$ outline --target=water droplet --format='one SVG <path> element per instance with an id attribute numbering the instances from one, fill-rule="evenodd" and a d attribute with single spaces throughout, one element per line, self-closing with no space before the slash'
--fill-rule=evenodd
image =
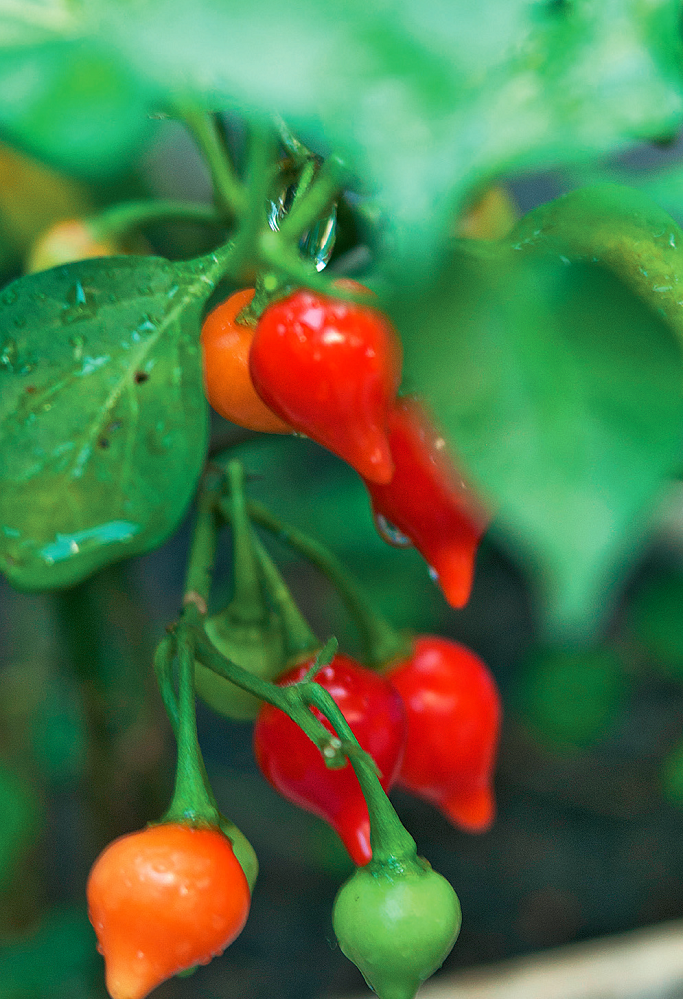
<path id="1" fill-rule="evenodd" d="M 154 331 L 158 325 L 158 321 L 153 319 L 149 314 L 143 314 L 136 328 L 136 332 Z"/>
<path id="2" fill-rule="evenodd" d="M 439 581 L 439 576 L 436 570 L 432 566 L 428 566 L 428 572 L 430 577 L 433 582 L 438 583 Z"/>
<path id="3" fill-rule="evenodd" d="M 291 209 L 294 199 L 296 191 L 296 185 L 290 184 L 283 188 L 275 200 L 268 200 L 267 211 L 268 224 L 272 231 L 278 231 L 281 223 Z"/>
<path id="4" fill-rule="evenodd" d="M 16 328 L 21 329 L 25 327 L 27 323 L 26 317 L 22 315 L 16 316 L 13 321 Z"/>
<path id="5" fill-rule="evenodd" d="M 317 271 L 323 270 L 329 261 L 335 245 L 337 226 L 337 211 L 335 205 L 329 215 L 315 224 L 300 240 L 300 248 L 305 255 L 314 261 Z M 277 198 L 268 201 L 267 210 L 268 225 L 272 231 L 278 231 L 283 221 L 290 211 L 292 207 L 296 193 L 296 184 L 290 184 L 283 189 Z"/>
<path id="6" fill-rule="evenodd" d="M 83 356 L 83 350 L 85 339 L 83 336 L 77 334 L 70 337 L 68 341 L 73 348 L 73 356 L 75 361 L 81 361 Z"/>
<path id="7" fill-rule="evenodd" d="M 85 549 L 96 547 L 119 542 L 128 542 L 139 530 L 139 526 L 128 521 L 112 521 L 72 534 L 66 534 L 56 533 L 54 541 L 46 545 L 38 553 L 48 565 L 67 560 Z"/>
<path id="8" fill-rule="evenodd" d="M 381 514 L 375 513 L 374 518 L 375 526 L 382 539 L 393 547 L 402 548 L 414 547 L 412 541 Z"/>
<path id="9" fill-rule="evenodd" d="M 327 218 L 316 223 L 302 239 L 300 245 L 302 252 L 313 260 L 317 271 L 321 271 L 325 268 L 331 257 L 336 240 L 337 222 L 337 213 L 335 205 Z"/>
<path id="10" fill-rule="evenodd" d="M 94 296 L 91 292 L 85 289 L 81 281 L 77 281 L 69 289 L 66 294 L 66 304 L 63 309 L 60 319 L 64 324 L 68 324 L 92 317 L 96 314 L 97 308 Z"/>
<path id="11" fill-rule="evenodd" d="M 18 300 L 18 292 L 14 286 L 10 285 L 4 292 L 1 297 L 0 300 L 4 305 L 11 306 Z"/>
<path id="12" fill-rule="evenodd" d="M 77 281 L 68 291 L 66 297 L 68 304 L 74 306 L 83 306 L 86 302 L 86 296 L 85 291 L 81 282 Z"/>
<path id="13" fill-rule="evenodd" d="M 18 352 L 16 341 L 13 339 L 7 339 L 0 348 L 0 366 L 12 371 L 17 362 Z"/>

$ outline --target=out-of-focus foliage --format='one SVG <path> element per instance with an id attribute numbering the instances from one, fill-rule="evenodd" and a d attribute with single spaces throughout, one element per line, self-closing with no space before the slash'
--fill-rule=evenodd
<path id="1" fill-rule="evenodd" d="M 674 0 L 583 0 L 573 3 L 487 0 L 481 5 L 403 0 L 387 8 L 354 0 L 327 5 L 301 0 L 285 6 L 266 0 L 249 5 L 213 0 L 126 0 L 122 3 L 88 0 L 71 5 L 55 0 L 0 8 L 0 77 L 3 81 L 5 129 L 34 150 L 77 169 L 109 169 L 137 141 L 142 106 L 163 109 L 191 95 L 210 105 L 282 113 L 307 136 L 341 150 L 375 196 L 388 222 L 385 246 L 421 271 L 446 233 L 447 205 L 461 201 L 472 186 L 505 170 L 580 160 L 615 149 L 626 140 L 670 132 L 681 121 L 679 9 Z"/>
<path id="2" fill-rule="evenodd" d="M 518 702 L 523 718 L 541 740 L 551 747 L 574 749 L 587 746 L 601 738 L 624 707 L 628 683 L 621 660 L 608 649 L 569 651 L 538 649 L 520 666 L 521 674 L 518 689 Z"/>
<path id="3" fill-rule="evenodd" d="M 401 299 L 394 309 L 406 342 L 407 386 L 424 393 L 453 448 L 484 493 L 504 539 L 521 554 L 556 629 L 591 629 L 607 609 L 602 596 L 637 550 L 663 480 L 678 468 L 682 412 L 680 348 L 670 330 L 620 283 L 594 267 L 538 257 L 530 260 L 499 244 L 457 252 L 444 266 L 427 299 Z"/>

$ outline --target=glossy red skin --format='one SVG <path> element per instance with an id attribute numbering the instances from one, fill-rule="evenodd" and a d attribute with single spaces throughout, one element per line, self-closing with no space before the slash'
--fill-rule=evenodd
<path id="1" fill-rule="evenodd" d="M 250 891 L 245 875 L 226 836 L 217 828 L 193 828 L 177 823 L 164 823 L 118 838 L 101 853 L 90 872 L 87 888 L 89 916 L 98 938 L 98 948 L 104 956 L 107 988 L 112 999 L 141 999 L 162 982 L 181 971 L 199 964 L 205 964 L 218 955 L 238 936 L 246 921 L 250 904 Z"/>
<path id="2" fill-rule="evenodd" d="M 254 750 L 257 762 L 265 777 L 287 799 L 326 820 L 336 830 L 356 865 L 361 866 L 369 862 L 372 857 L 368 811 L 355 773 L 348 762 L 341 770 L 326 767 L 320 751 L 284 713 L 265 703 L 256 720 L 254 731 Z M 406 717 L 400 697 L 388 681 L 343 655 L 338 655 L 315 675 L 315 680 L 332 695 L 363 749 L 371 755 L 379 769 L 381 786 L 387 790 L 393 785 L 399 773 L 406 737 Z M 312 659 L 283 674 L 276 682 L 282 687 L 301 680 L 312 664 Z M 332 732 L 331 727 L 316 710 L 316 714 Z"/>
<path id="3" fill-rule="evenodd" d="M 489 519 L 454 466 L 445 448 L 445 442 L 433 426 L 419 401 L 411 396 L 397 400 L 388 417 L 389 440 L 395 468 L 394 476 L 388 484 L 379 484 L 365 479 L 374 512 L 383 516 L 412 542 L 434 572 L 446 599 L 452 606 L 460 608 L 466 604 L 471 591 L 477 547 Z"/>
<path id="4" fill-rule="evenodd" d="M 496 684 L 486 665 L 469 649 L 453 641 L 435 636 L 420 636 L 414 640 L 412 654 L 391 668 L 386 675 L 402 697 L 408 717 L 408 737 L 398 784 L 438 806 L 455 826 L 471 832 L 483 832 L 489 828 L 495 816 L 495 803 L 492 780 L 501 722 L 501 702 Z"/>
<path id="5" fill-rule="evenodd" d="M 393 327 L 379 311 L 369 306 L 340 300 L 303 289 L 267 308 L 259 320 L 250 353 L 250 372 L 256 391 L 267 406 L 287 424 L 334 452 L 372 482 L 388 482 L 394 472 L 386 430 L 387 414 L 395 399 L 401 377 L 401 345 Z"/>

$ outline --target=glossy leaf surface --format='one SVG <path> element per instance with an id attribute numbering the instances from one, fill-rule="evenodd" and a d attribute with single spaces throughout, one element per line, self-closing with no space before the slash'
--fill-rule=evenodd
<path id="1" fill-rule="evenodd" d="M 104 564 L 158 546 L 176 527 L 193 494 L 206 452 L 207 406 L 203 391 L 198 337 L 201 306 L 213 287 L 212 260 L 173 265 L 162 259 L 125 257 L 80 262 L 24 278 L 8 286 L 0 296 L 3 309 L 3 333 L 0 354 L 0 567 L 19 588 L 42 589 L 72 585 Z"/>

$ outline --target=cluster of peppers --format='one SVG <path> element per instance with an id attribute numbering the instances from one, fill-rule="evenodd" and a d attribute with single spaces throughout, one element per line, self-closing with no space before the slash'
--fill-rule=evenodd
<path id="1" fill-rule="evenodd" d="M 187 573 L 183 610 L 158 647 L 153 665 L 179 750 L 173 801 L 161 820 L 111 843 L 94 863 L 87 886 L 89 912 L 105 962 L 106 984 L 112 999 L 142 999 L 159 984 L 217 956 L 239 935 L 247 919 L 259 865 L 247 838 L 218 810 L 196 738 L 195 695 L 229 719 L 254 721 L 254 755 L 265 777 L 287 798 L 328 821 L 337 830 L 357 868 L 335 897 L 332 922 L 341 948 L 382 999 L 410 999 L 451 951 L 461 924 L 460 906 L 454 890 L 418 853 L 385 794 L 395 783 L 437 805 L 458 828 L 482 832 L 492 823 L 495 808 L 491 780 L 500 724 L 500 701 L 494 681 L 479 658 L 459 644 L 436 636 L 399 634 L 371 610 L 364 594 L 326 547 L 245 498 L 243 468 L 235 460 L 209 465 L 203 480 Z M 214 127 L 193 114 L 188 121 L 209 162 L 221 210 L 174 203 L 120 205 L 96 223 L 67 222 L 47 235 L 27 265 L 33 271 L 71 259 L 122 252 L 119 236 L 131 227 L 168 216 L 215 226 L 237 216 L 234 275 L 257 273 L 256 287 L 236 291 L 204 320 L 201 337 L 205 389 L 210 404 L 231 422 L 254 431 L 304 434 L 348 462 L 364 479 L 379 532 L 390 543 L 416 547 L 451 605 L 462 608 L 470 595 L 477 545 L 489 519 L 454 466 L 444 442 L 419 399 L 398 395 L 402 364 L 401 340 L 362 284 L 340 278 L 325 292 L 290 286 L 317 282 L 299 275 L 326 266 L 334 241 L 335 200 L 341 187 L 334 158 L 323 167 L 287 135 L 281 138 L 288 156 L 276 163 L 283 194 L 267 202 L 270 236 L 282 229 L 276 275 L 253 258 L 255 225 L 244 209 L 244 186 L 235 173 Z M 254 527 L 271 532 L 317 566 L 335 585 L 359 628 L 364 644 L 363 665 L 338 652 L 334 638 L 323 647 L 302 616 Z M 234 591 L 230 604 L 215 616 L 207 613 L 217 535 L 224 523 L 233 527 Z M 293 187 L 286 177 L 289 162 L 300 174 Z M 270 174 L 264 169 L 259 191 L 266 197 Z M 266 148 L 254 141 L 254 163 Z"/>
<path id="2" fill-rule="evenodd" d="M 385 793 L 395 782 L 437 804 L 458 826 L 475 831 L 488 828 L 494 812 L 491 778 L 500 721 L 500 702 L 494 682 L 482 661 L 464 647 L 441 637 L 400 635 L 369 609 L 367 599 L 333 554 L 315 539 L 282 523 L 263 506 L 244 497 L 244 470 L 238 461 L 209 467 L 203 484 L 187 574 L 183 612 L 156 650 L 155 670 L 178 744 L 176 787 L 170 807 L 159 823 L 114 841 L 95 862 L 88 883 L 89 913 L 105 960 L 107 987 L 113 999 L 141 999 L 162 981 L 219 955 L 238 935 L 246 920 L 258 866 L 253 850 L 238 829 L 220 814 L 204 770 L 196 732 L 195 691 L 224 717 L 254 720 L 254 754 L 264 774 L 284 796 L 327 820 L 338 831 L 358 869 L 341 888 L 334 903 L 333 924 L 340 946 L 382 999 L 412 999 L 420 984 L 442 964 L 460 932 L 460 906 L 451 885 L 418 856 L 414 841 L 401 824 Z M 253 526 L 264 528 L 315 564 L 336 586 L 359 628 L 364 644 L 364 666 L 337 652 L 335 639 L 320 647 Z M 207 613 L 212 566 L 218 531 L 225 522 L 233 526 L 234 594 L 228 606 L 214 616 Z"/>
<path id="3" fill-rule="evenodd" d="M 417 397 L 397 397 L 401 376 L 401 344 L 388 318 L 367 302 L 369 290 L 345 278 L 334 282 L 342 294 L 353 294 L 362 301 L 342 300 L 303 288 L 268 305 L 257 318 L 253 314 L 254 289 L 240 290 L 211 312 L 204 322 L 201 335 L 206 391 L 211 405 L 224 417 L 241 426 L 258 431 L 304 434 L 349 463 L 363 478 L 381 534 L 394 543 L 414 545 L 425 558 L 451 606 L 463 607 L 470 594 L 477 546 L 489 518 L 449 458 L 445 444 Z"/>

